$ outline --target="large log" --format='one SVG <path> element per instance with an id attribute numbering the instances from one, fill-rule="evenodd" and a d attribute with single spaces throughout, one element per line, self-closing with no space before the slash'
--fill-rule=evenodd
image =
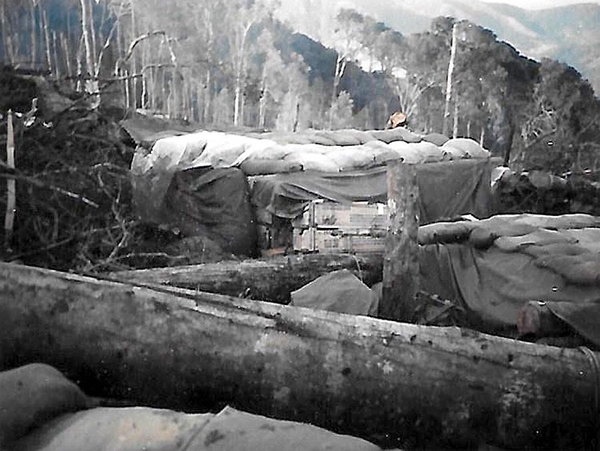
<path id="1" fill-rule="evenodd" d="M 112 273 L 109 277 L 114 280 L 156 283 L 209 292 L 285 304 L 291 302 L 290 293 L 309 283 L 324 274 L 343 269 L 349 269 L 369 286 L 382 280 L 383 259 L 381 255 L 376 256 L 306 254 L 276 257 L 264 260 L 226 261 L 218 263 L 153 269 L 137 270 Z"/>
<path id="2" fill-rule="evenodd" d="M 597 356 L 587 351 L 540 346 L 455 328 L 428 327 L 271 304 L 179 289 L 182 296 L 148 289 L 69 274 L 0 263 L 0 370 L 35 361 L 51 364 L 62 370 L 91 395 L 115 398 L 124 397 L 146 405 L 196 411 L 227 405 L 277 418 L 307 422 L 338 432 L 350 433 L 384 445 L 432 448 L 450 447 L 465 448 L 484 442 L 508 448 L 573 449 L 586 447 L 594 441 L 597 415 Z"/>

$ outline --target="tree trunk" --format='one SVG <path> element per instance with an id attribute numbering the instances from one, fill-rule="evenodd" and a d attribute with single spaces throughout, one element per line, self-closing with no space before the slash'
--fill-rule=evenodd
<path id="1" fill-rule="evenodd" d="M 379 316 L 383 318 L 409 322 L 413 320 L 416 308 L 416 297 L 419 287 L 419 268 L 418 229 L 419 219 L 417 173 L 414 165 L 395 162 L 389 165 L 387 171 L 388 205 L 389 216 L 383 267 L 383 285 L 382 298 L 379 310 Z"/>
<path id="2" fill-rule="evenodd" d="M 351 433 L 385 446 L 436 448 L 468 448 L 484 442 L 505 448 L 574 449 L 593 445 L 597 419 L 597 371 L 591 351 L 539 346 L 454 328 L 427 327 L 276 305 L 191 291 L 183 296 L 63 273 L 2 263 L 0 267 L 0 370 L 35 361 L 54 365 L 92 396 L 128 399 L 140 404 L 195 411 L 227 405 L 272 417 L 307 422 L 341 433 Z"/>
<path id="3" fill-rule="evenodd" d="M 87 72 L 88 76 L 92 76 L 95 72 L 94 58 L 93 45 L 91 35 L 91 27 L 93 26 L 90 22 L 91 14 L 90 16 L 88 0 L 80 0 L 81 8 L 82 35 L 85 47 L 85 53 L 86 57 L 85 59 L 87 66 Z"/>
<path id="4" fill-rule="evenodd" d="M 31 0 L 30 18 L 31 22 L 31 32 L 30 36 L 31 44 L 31 48 L 32 68 L 37 69 L 37 22 L 36 18 L 37 0 Z"/>
<path id="5" fill-rule="evenodd" d="M 54 73 L 51 53 L 52 51 L 51 44 L 49 27 L 47 15 L 46 11 L 40 3 L 41 12 L 42 12 L 41 16 L 43 24 L 44 37 L 45 45 L 45 50 L 47 67 L 50 73 L 52 73 L 56 78 L 56 74 Z"/>
<path id="6" fill-rule="evenodd" d="M 332 93 L 331 100 L 331 106 L 329 114 L 329 128 L 332 129 L 333 128 L 334 114 L 334 110 L 338 96 L 338 89 L 341 82 L 341 79 L 345 71 L 347 65 L 347 61 L 345 57 L 338 53 L 334 72 L 334 76 Z"/>
<path id="7" fill-rule="evenodd" d="M 443 124 L 443 129 L 442 133 L 447 136 L 449 132 L 450 114 L 450 107 L 453 91 L 453 78 L 457 47 L 457 41 L 458 25 L 455 23 L 452 30 L 452 34 L 451 51 L 447 77 L 445 101 Z"/>
<path id="8" fill-rule="evenodd" d="M 263 260 L 250 260 L 239 262 L 223 262 L 211 264 L 195 265 L 167 268 L 140 270 L 112 273 L 109 277 L 123 281 L 162 284 L 234 296 L 241 296 L 283 304 L 290 303 L 290 292 L 302 287 L 322 275 L 336 270 L 349 269 L 368 285 L 381 281 L 382 273 L 382 256 L 364 257 L 349 255 L 305 255 L 279 257 Z"/>

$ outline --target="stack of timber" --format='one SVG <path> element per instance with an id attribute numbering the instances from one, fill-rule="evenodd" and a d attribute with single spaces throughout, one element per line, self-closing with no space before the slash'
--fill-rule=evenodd
<path id="1" fill-rule="evenodd" d="M 598 383 L 597 356 L 589 352 L 534 345 L 460 329 L 427 327 L 276 305 L 187 290 L 164 287 L 158 290 L 12 264 L 0 264 L 0 370 L 36 361 L 54 365 L 93 396 L 130 399 L 138 404 L 191 411 L 221 408 L 224 404 L 267 416 L 311 423 L 333 431 L 355 435 L 385 446 L 403 446 L 407 448 L 469 448 L 484 443 L 512 449 L 583 449 L 593 446 L 597 429 Z"/>
<path id="2" fill-rule="evenodd" d="M 385 250 L 385 239 L 388 213 L 386 204 L 381 203 L 354 202 L 350 204 L 341 204 L 320 199 L 311 202 L 305 207 L 303 215 L 292 221 L 293 231 L 293 249 L 297 252 L 346 253 L 364 254 L 381 253 Z"/>

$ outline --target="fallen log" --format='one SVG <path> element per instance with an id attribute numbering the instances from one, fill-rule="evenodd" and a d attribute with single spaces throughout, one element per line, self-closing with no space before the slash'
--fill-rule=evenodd
<path id="1" fill-rule="evenodd" d="M 193 265 L 165 268 L 137 270 L 111 273 L 109 276 L 112 280 L 145 282 L 169 285 L 201 291 L 242 297 L 288 305 L 291 299 L 289 294 L 325 274 L 342 269 L 349 269 L 366 284 L 370 286 L 382 280 L 383 256 L 362 256 L 346 254 L 339 255 L 306 254 L 276 257 L 262 260 L 228 261 L 210 264 Z"/>
<path id="2" fill-rule="evenodd" d="M 506 448 L 573 449 L 590 447 L 596 432 L 598 380 L 596 357 L 590 350 L 564 349 L 530 344 L 456 328 L 427 327 L 277 305 L 167 287 L 160 291 L 51 271 L 1 263 L 0 276 L 0 370 L 36 361 L 55 365 L 91 395 L 135 400 L 138 404 L 191 411 L 219 408 L 225 405 L 272 417 L 311 423 L 340 433 L 349 433 L 386 446 L 434 448 L 451 447 L 464 449 L 485 442 Z"/>

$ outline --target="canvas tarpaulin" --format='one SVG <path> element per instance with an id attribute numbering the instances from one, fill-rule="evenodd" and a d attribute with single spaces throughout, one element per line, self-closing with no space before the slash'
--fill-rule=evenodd
<path id="1" fill-rule="evenodd" d="M 216 169 L 199 167 L 173 173 L 163 195 L 159 199 L 154 189 L 149 186 L 145 189 L 138 185 L 134 192 L 134 200 L 138 213 L 144 220 L 180 231 L 184 237 L 203 236 L 215 241 L 225 251 L 240 255 L 253 256 L 256 245 L 256 233 L 247 180 L 242 172 L 235 168 Z M 149 179 L 140 177 L 138 181 L 143 185 L 150 183 Z"/>
<path id="2" fill-rule="evenodd" d="M 301 215 L 306 204 L 313 200 L 320 199 L 347 204 L 355 201 L 386 202 L 387 196 L 387 179 L 386 166 L 369 170 L 343 173 L 304 172 L 251 177 L 251 195 L 253 204 L 268 211 L 276 216 L 290 219 Z M 443 218 L 449 218 L 469 213 L 477 217 L 488 217 L 491 213 L 491 191 L 490 184 L 491 162 L 487 159 L 473 159 L 439 163 L 431 163 L 416 165 L 419 190 L 419 198 L 420 222 L 424 224 Z"/>
<path id="3" fill-rule="evenodd" d="M 569 324 L 576 331 L 600 347 L 600 330 L 596 327 L 600 319 L 600 272 L 596 269 L 589 270 L 591 261 L 594 269 L 600 261 L 600 249 L 592 244 L 599 235 L 600 219 L 585 215 L 565 215 L 554 217 L 539 215 L 508 215 L 471 223 L 467 226 L 459 223 L 433 224 L 420 229 L 422 290 L 437 294 L 458 304 L 470 312 L 474 327 L 492 332 L 516 330 L 518 311 L 530 301 L 543 301 L 560 318 Z M 552 261 L 569 263 L 550 266 Z M 450 242 L 452 236 L 458 237 L 456 242 Z M 433 227 L 439 230 L 432 234 Z"/>

